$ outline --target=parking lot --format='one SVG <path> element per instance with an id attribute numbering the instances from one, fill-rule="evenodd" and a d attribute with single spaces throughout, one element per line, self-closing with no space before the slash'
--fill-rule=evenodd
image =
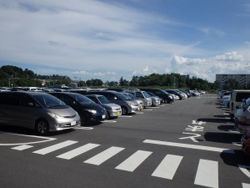
<path id="1" fill-rule="evenodd" d="M 207 94 L 199 97 L 193 97 L 186 100 L 177 101 L 172 104 L 165 104 L 158 107 L 151 107 L 132 115 L 125 115 L 115 119 L 107 120 L 100 124 L 86 127 L 80 127 L 75 129 L 57 133 L 44 137 L 32 135 L 32 132 L 11 128 L 4 127 L 0 129 L 0 150 L 1 154 L 0 161 L 0 187 L 37 187 L 56 187 L 60 188 L 67 187 L 135 187 L 163 187 L 191 187 L 223 187 L 246 188 L 250 187 L 250 162 L 242 153 L 240 143 L 241 135 L 234 128 L 234 124 L 230 119 L 227 109 L 222 107 L 216 95 Z"/>

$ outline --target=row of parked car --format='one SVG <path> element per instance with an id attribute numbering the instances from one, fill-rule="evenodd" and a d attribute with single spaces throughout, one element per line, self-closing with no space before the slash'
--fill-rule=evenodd
<path id="1" fill-rule="evenodd" d="M 246 154 L 250 156 L 250 90 L 235 90 L 231 91 L 220 91 L 219 94 L 220 99 L 221 97 L 222 103 L 225 107 L 229 108 L 230 115 L 235 124 L 235 128 L 240 131 L 243 135 L 242 138 L 242 142 L 243 150 Z"/>
<path id="2" fill-rule="evenodd" d="M 107 119 L 117 118 L 121 115 L 125 115 L 132 114 L 152 106 L 157 106 L 164 103 L 172 103 L 176 100 L 183 100 L 192 96 L 198 96 L 205 93 L 194 90 L 181 91 L 176 89 L 166 90 L 150 88 L 144 89 L 119 89 L 115 88 L 107 89 L 67 89 L 35 88 L 32 87 L 28 88 L 14 88 L 10 89 L 6 88 L 2 88 L 0 94 L 0 123 L 6 125 L 12 125 L 35 129 L 37 133 L 44 135 L 51 131 L 56 131 L 68 129 L 78 126 L 88 125 L 89 122 L 100 122 Z"/>

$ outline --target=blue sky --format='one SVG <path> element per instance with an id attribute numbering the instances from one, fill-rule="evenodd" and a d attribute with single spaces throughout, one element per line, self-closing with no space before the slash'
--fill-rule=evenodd
<path id="1" fill-rule="evenodd" d="M 40 74 L 64 74 L 76 79 L 82 79 L 99 78 L 105 80 L 117 80 L 122 76 L 129 79 L 134 75 L 145 75 L 153 73 L 166 73 L 175 72 L 200 77 L 214 82 L 216 73 L 250 73 L 250 2 L 246 0 L 211 0 L 207 1 L 201 0 L 101 0 L 45 0 L 41 1 L 27 0 L 14 0 L 10 1 L 0 0 L 0 65 L 9 64 L 31 69 Z"/>

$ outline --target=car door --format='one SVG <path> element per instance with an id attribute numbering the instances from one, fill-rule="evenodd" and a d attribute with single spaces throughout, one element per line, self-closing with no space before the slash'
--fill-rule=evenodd
<path id="1" fill-rule="evenodd" d="M 35 125 L 35 121 L 43 115 L 42 112 L 42 108 L 32 97 L 27 94 L 23 93 L 20 93 L 19 96 L 19 104 L 17 108 L 18 112 L 19 111 L 18 115 L 19 123 L 18 123 L 20 126 L 29 128 L 33 129 Z"/>
<path id="2" fill-rule="evenodd" d="M 18 120 L 17 116 L 18 110 L 17 112 L 16 108 L 19 103 L 19 99 L 14 92 L 12 93 L 8 92 L 6 93 L 1 93 L 0 102 L 0 120 L 1 124 L 7 124 L 14 125 L 16 124 Z"/>

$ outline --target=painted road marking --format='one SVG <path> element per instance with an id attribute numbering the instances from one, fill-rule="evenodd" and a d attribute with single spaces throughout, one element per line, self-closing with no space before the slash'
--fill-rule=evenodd
<path id="1" fill-rule="evenodd" d="M 12 148 L 11 149 L 19 151 L 21 151 L 34 147 L 30 145 L 19 145 L 21 146 L 17 146 Z"/>
<path id="2" fill-rule="evenodd" d="M 146 151 L 138 150 L 123 162 L 116 167 L 114 168 L 116 169 L 125 171 L 132 172 L 145 160 L 153 153 L 149 151 Z"/>
<path id="3" fill-rule="evenodd" d="M 111 147 L 107 149 L 91 158 L 83 162 L 86 163 L 99 166 L 100 165 L 106 161 L 120 152 L 126 148 L 116 147 Z"/>
<path id="4" fill-rule="evenodd" d="M 78 141 L 67 140 L 67 141 L 62 142 L 48 147 L 32 152 L 34 153 L 42 155 L 44 155 L 55 151 L 66 147 L 72 145 L 76 143 L 78 143 Z"/>
<path id="5" fill-rule="evenodd" d="M 120 116 L 118 117 L 121 117 L 130 118 L 134 116 L 122 115 Z"/>
<path id="6" fill-rule="evenodd" d="M 28 145 L 40 143 L 48 142 L 56 140 L 56 138 L 47 137 L 41 136 L 30 135 L 22 134 L 17 134 L 8 132 L 4 132 L 0 131 L 0 133 L 5 133 L 11 135 L 24 137 L 33 138 L 44 139 L 40 141 L 29 142 L 17 143 L 0 143 L 0 146 L 11 146 L 24 145 Z"/>
<path id="7" fill-rule="evenodd" d="M 117 123 L 117 121 L 115 120 L 105 120 L 101 122 L 105 123 Z"/>
<path id="8" fill-rule="evenodd" d="M 250 184 L 244 183 L 242 183 L 242 188 L 250 188 Z"/>
<path id="9" fill-rule="evenodd" d="M 84 130 L 93 130 L 95 128 L 91 127 L 76 127 L 73 129 Z"/>
<path id="10" fill-rule="evenodd" d="M 161 162 L 154 172 L 153 172 L 152 176 L 157 177 L 163 178 L 167 179 L 172 180 L 178 168 L 183 157 L 184 156 L 171 155 L 167 155 Z"/>
<path id="11" fill-rule="evenodd" d="M 214 188 L 218 188 L 219 184 L 218 175 L 218 162 L 216 161 L 200 159 L 197 172 L 196 175 L 194 184 L 209 187 Z"/>
<path id="12" fill-rule="evenodd" d="M 250 166 L 242 165 L 238 165 L 238 166 L 242 173 L 244 173 L 249 179 L 250 177 L 250 172 L 247 170 L 250 169 Z"/>
<path id="13" fill-rule="evenodd" d="M 136 114 L 137 114 L 141 115 L 145 113 L 143 112 L 136 112 Z"/>
<path id="14" fill-rule="evenodd" d="M 93 149 L 101 145 L 97 144 L 89 143 L 87 144 L 82 146 L 67 152 L 57 156 L 57 158 L 59 158 L 69 160 L 84 153 Z"/>
<path id="15" fill-rule="evenodd" d="M 144 111 L 153 111 L 153 109 L 144 109 Z"/>
<path id="16" fill-rule="evenodd" d="M 181 143 L 171 142 L 156 140 L 147 139 L 142 142 L 144 143 L 160 145 L 169 146 L 185 148 L 192 149 L 208 151 L 219 152 L 219 153 L 224 152 L 230 153 L 230 152 L 234 153 L 233 150 L 230 150 L 226 148 L 222 148 L 207 146 L 198 145 L 190 144 Z"/>
<path id="17" fill-rule="evenodd" d="M 149 109 L 159 109 L 161 107 L 146 107 Z"/>

